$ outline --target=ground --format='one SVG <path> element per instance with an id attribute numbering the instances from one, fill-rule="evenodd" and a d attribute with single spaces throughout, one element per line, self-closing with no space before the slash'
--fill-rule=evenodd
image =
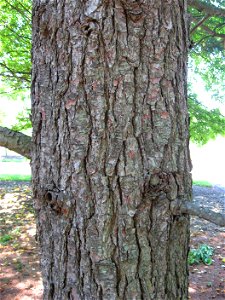
<path id="1" fill-rule="evenodd" d="M 195 300 L 208 300 L 212 299 L 221 300 L 225 299 L 225 228 L 222 228 L 204 220 L 195 217 L 191 219 L 191 235 L 190 246 L 192 249 L 197 247 L 202 244 L 206 244 L 214 248 L 213 257 L 213 263 L 209 266 L 202 264 L 190 266 L 189 270 L 190 272 L 190 280 L 189 291 L 190 299 Z M 210 188 L 208 187 L 201 187 L 195 186 L 193 189 L 193 193 L 194 201 L 200 205 L 213 209 L 216 212 L 225 213 L 225 188 L 215 186 Z"/>
<path id="2" fill-rule="evenodd" d="M 9 183 L 0 182 L 0 224 L 1 228 L 0 243 L 0 300 L 27 300 L 29 299 L 38 300 L 42 299 L 42 287 L 38 256 L 38 248 L 35 239 L 35 224 L 33 206 L 32 208 L 31 190 L 29 184 L 8 182 Z"/>
<path id="3" fill-rule="evenodd" d="M 35 229 L 34 212 L 32 206 L 32 202 L 30 184 L 23 182 L 19 183 L 13 182 L 0 182 L 0 221 L 1 225 L 0 248 L 0 300 L 42 300 L 42 286 L 38 260 L 38 246 L 35 240 Z M 190 245 L 191 249 L 196 248 L 200 245 L 206 244 L 214 248 L 212 265 L 208 266 L 201 263 L 196 265 L 190 266 L 190 274 L 189 299 L 194 300 L 205 300 L 212 299 L 221 300 L 225 299 L 225 228 L 220 228 L 206 221 L 201 220 L 197 218 L 191 218 L 191 241 Z M 213 208 L 216 211 L 225 213 L 225 189 L 220 187 L 202 187 L 194 186 L 193 191 L 194 200 L 204 206 Z"/>

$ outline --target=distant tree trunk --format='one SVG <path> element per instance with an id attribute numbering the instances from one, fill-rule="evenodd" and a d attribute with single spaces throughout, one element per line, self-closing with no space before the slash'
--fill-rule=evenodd
<path id="1" fill-rule="evenodd" d="M 190 163 L 188 145 L 188 115 L 186 101 L 186 90 L 188 33 L 186 21 L 186 1 L 180 0 L 133 1 L 129 0 L 64 1 L 45 1 L 33 0 L 33 76 L 32 91 L 33 139 L 34 145 L 32 163 L 34 197 L 37 214 L 37 223 L 41 252 L 41 262 L 44 284 L 44 299 L 86 299 L 128 299 L 187 300 L 188 280 L 187 260 L 189 236 L 189 218 L 186 214 L 174 216 L 171 207 L 172 201 L 190 199 L 191 189 Z"/>

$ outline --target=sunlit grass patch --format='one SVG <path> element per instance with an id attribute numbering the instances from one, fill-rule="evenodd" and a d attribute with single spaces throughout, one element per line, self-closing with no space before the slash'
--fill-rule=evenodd
<path id="1" fill-rule="evenodd" d="M 3 157 L 5 158 L 1 158 L 0 161 L 1 162 L 14 162 L 18 163 L 16 162 L 20 163 L 27 162 L 30 160 L 24 157 L 17 157 L 13 158 Z"/>
<path id="2" fill-rule="evenodd" d="M 3 234 L 5 235 L 0 236 L 0 244 L 5 246 L 6 245 L 10 242 L 12 241 L 13 237 L 12 236 L 8 234 Z"/>
<path id="3" fill-rule="evenodd" d="M 0 181 L 30 181 L 31 179 L 31 175 L 27 174 L 29 175 L 13 174 L 0 174 Z"/>
<path id="4" fill-rule="evenodd" d="M 198 180 L 200 181 L 193 181 L 193 185 L 205 187 L 212 187 L 213 186 L 210 182 L 206 181 L 202 181 Z"/>

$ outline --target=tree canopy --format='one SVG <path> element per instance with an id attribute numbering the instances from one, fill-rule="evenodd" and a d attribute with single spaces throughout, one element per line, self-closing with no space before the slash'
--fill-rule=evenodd
<path id="1" fill-rule="evenodd" d="M 191 39 L 191 45 L 190 58 L 193 62 L 191 67 L 192 67 L 194 71 L 200 74 L 205 83 L 205 87 L 210 90 L 216 99 L 219 99 L 224 96 L 225 86 L 224 87 L 225 73 L 225 2 L 222 0 L 210 1 L 206 0 L 202 1 L 198 0 L 189 0 L 189 10 L 191 17 L 191 25 L 190 29 Z"/>
<path id="2" fill-rule="evenodd" d="M 190 33 L 191 40 L 189 58 L 190 72 L 199 74 L 205 83 L 205 87 L 210 93 L 215 100 L 222 101 L 225 95 L 225 62 L 225 2 L 222 0 L 210 1 L 206 0 L 202 1 L 198 0 L 188 0 L 189 10 L 191 20 Z M 201 102 L 197 95 L 192 92 L 191 86 L 189 86 L 188 100 L 189 104 L 190 121 L 190 129 L 191 139 L 199 144 L 203 144 L 207 143 L 209 139 L 214 139 L 218 134 L 225 135 L 225 119 L 218 109 L 208 110 Z"/>
<path id="3" fill-rule="evenodd" d="M 204 81 L 205 87 L 210 93 L 214 99 L 221 101 L 224 97 L 225 93 L 225 5 L 223 0 L 188 0 L 190 23 L 190 35 L 191 39 L 190 44 L 189 62 L 190 74 L 199 74 Z M 1 38 L 0 45 L 0 81 L 5 84 L 0 90 L 1 92 L 12 91 L 16 92 L 30 88 L 31 78 L 31 16 L 32 0 L 0 0 L 0 34 Z M 191 122 L 190 129 L 191 140 L 202 145 L 210 139 L 215 138 L 218 134 L 225 135 L 225 119 L 218 109 L 210 110 L 202 104 L 201 98 L 194 93 L 190 84 L 188 95 L 190 119 Z M 29 110 L 18 116 L 18 124 L 13 128 L 18 131 L 31 126 L 29 119 Z"/>
<path id="4" fill-rule="evenodd" d="M 31 10 L 32 4 L 30 0 L 17 1 L 17 0 L 10 1 L 6 0 L 0 0 L 0 34 L 1 38 L 0 45 L 0 71 L 1 81 L 5 82 L 7 87 L 18 90 L 30 87 L 31 77 Z"/>

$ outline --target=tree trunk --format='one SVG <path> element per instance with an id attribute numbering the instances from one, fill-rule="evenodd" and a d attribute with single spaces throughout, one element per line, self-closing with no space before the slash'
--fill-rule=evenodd
<path id="1" fill-rule="evenodd" d="M 187 259 L 189 236 L 189 218 L 186 214 L 174 216 L 171 208 L 173 201 L 191 198 L 191 182 L 188 143 L 188 115 L 186 101 L 186 89 L 188 33 L 186 21 L 186 1 L 176 0 L 135 1 L 131 0 L 61 1 L 45 1 L 33 0 L 33 79 L 32 88 L 33 142 L 35 143 L 32 160 L 33 184 L 39 238 L 41 250 L 41 262 L 44 285 L 44 299 L 86 299 L 122 299 L 147 299 L 170 300 L 187 299 L 188 281 Z"/>

